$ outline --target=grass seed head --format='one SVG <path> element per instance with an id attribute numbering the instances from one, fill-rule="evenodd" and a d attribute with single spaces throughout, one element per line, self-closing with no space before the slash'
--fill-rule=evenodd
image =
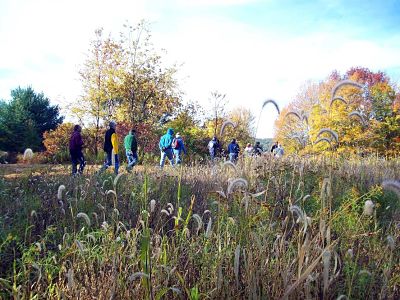
<path id="1" fill-rule="evenodd" d="M 76 217 L 77 219 L 82 218 L 86 223 L 89 228 L 91 224 L 91 222 L 89 216 L 85 213 L 81 212 L 79 213 L 78 213 Z"/>
<path id="2" fill-rule="evenodd" d="M 65 187 L 64 185 L 60 185 L 58 189 L 57 196 L 58 200 L 62 200 L 63 192 L 66 188 Z"/>
<path id="3" fill-rule="evenodd" d="M 373 214 L 375 205 L 374 204 L 371 200 L 366 200 L 364 204 L 364 214 L 368 216 L 372 216 Z"/>

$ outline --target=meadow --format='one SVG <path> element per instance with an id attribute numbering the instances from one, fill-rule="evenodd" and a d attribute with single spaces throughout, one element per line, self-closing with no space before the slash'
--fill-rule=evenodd
<path id="1" fill-rule="evenodd" d="M 0 166 L 0 195 L 0 294 L 3 299 L 210 299 L 395 299 L 400 297 L 400 251 L 398 246 L 400 227 L 399 197 L 400 159 L 363 158 L 345 160 L 335 156 L 302 157 L 292 156 L 279 159 L 268 156 L 243 159 L 236 165 L 223 161 L 213 164 L 194 164 L 173 169 L 169 167 L 162 171 L 151 165 L 138 166 L 131 175 L 123 171 L 118 177 L 109 172 L 97 174 L 98 166 L 89 166 L 82 177 L 71 178 L 69 166 L 47 165 Z"/>

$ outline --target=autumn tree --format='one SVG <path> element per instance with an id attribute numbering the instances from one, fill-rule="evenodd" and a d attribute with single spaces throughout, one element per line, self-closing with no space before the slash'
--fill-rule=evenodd
<path id="1" fill-rule="evenodd" d="M 339 143 L 334 142 L 336 151 L 348 154 L 354 152 L 367 152 L 394 153 L 398 147 L 395 142 L 399 134 L 400 126 L 398 112 L 394 109 L 396 96 L 395 88 L 384 72 L 373 72 L 365 68 L 356 67 L 351 69 L 342 76 L 338 72 L 334 72 L 324 81 L 317 84 L 309 84 L 306 90 L 316 92 L 318 100 L 300 101 L 292 101 L 276 122 L 277 136 L 292 151 L 308 150 L 320 152 L 332 148 L 328 143 L 316 143 L 319 131 L 323 128 L 329 128 L 335 131 L 339 137 Z M 307 120 L 307 136 L 303 136 L 303 144 L 299 141 L 301 146 L 293 147 L 293 135 L 298 133 L 300 124 Z M 337 90 L 334 100 L 332 97 L 332 88 L 339 82 L 346 79 L 359 83 L 359 87 L 344 85 Z M 327 134 L 320 136 L 330 138 Z"/>
<path id="2" fill-rule="evenodd" d="M 109 37 L 104 39 L 102 29 L 95 30 L 95 39 L 91 42 L 89 52 L 85 61 L 79 72 L 83 89 L 83 95 L 81 100 L 73 107 L 72 111 L 79 119 L 82 124 L 87 117 L 92 120 L 95 128 L 95 153 L 97 156 L 98 150 L 97 145 L 100 138 L 101 127 L 103 121 L 108 121 L 113 118 L 117 104 L 121 96 L 120 68 L 122 57 L 122 52 L 118 44 Z"/>
<path id="3" fill-rule="evenodd" d="M 134 124 L 146 122 L 154 123 L 161 119 L 165 114 L 172 114 L 175 109 L 180 105 L 181 96 L 175 76 L 178 68 L 175 65 L 166 67 L 162 60 L 162 56 L 155 50 L 151 39 L 151 35 L 147 23 L 143 21 L 136 26 L 124 25 L 125 31 L 120 34 L 121 39 L 120 44 L 123 54 L 123 62 L 121 72 L 121 79 L 122 83 L 121 88 L 122 101 L 118 109 L 119 113 L 119 118 L 129 121 Z"/>

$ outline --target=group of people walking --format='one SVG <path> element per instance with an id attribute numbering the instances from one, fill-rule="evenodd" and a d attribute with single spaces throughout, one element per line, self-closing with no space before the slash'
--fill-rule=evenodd
<path id="1" fill-rule="evenodd" d="M 159 166 L 163 169 L 167 157 L 171 166 L 182 164 L 183 154 L 188 154 L 183 139 L 179 132 L 175 134 L 173 129 L 169 128 L 166 133 L 160 138 L 159 145 L 161 156 Z M 118 137 L 116 131 L 116 123 L 111 121 L 104 137 L 104 142 L 103 149 L 106 154 L 105 161 L 99 172 L 105 171 L 109 166 L 114 166 L 114 172 L 118 175 L 120 163 L 118 153 L 119 149 L 118 144 Z M 81 133 L 82 129 L 80 125 L 75 125 L 70 140 L 69 147 L 72 165 L 72 174 L 74 175 L 83 173 L 84 168 L 86 164 L 82 149 L 84 145 Z M 127 160 L 127 171 L 131 172 L 132 168 L 138 163 L 138 145 L 136 137 L 136 130 L 132 128 L 124 138 L 124 143 L 125 153 Z M 212 162 L 218 156 L 226 153 L 215 135 L 208 143 L 208 149 Z M 227 151 L 230 161 L 234 163 L 238 160 L 241 149 L 235 139 L 232 139 L 231 143 L 227 146 Z M 259 141 L 253 146 L 249 143 L 244 150 L 244 155 L 249 156 L 260 156 L 264 151 Z M 271 153 L 277 157 L 281 157 L 284 152 L 282 146 L 277 142 L 271 147 Z"/>

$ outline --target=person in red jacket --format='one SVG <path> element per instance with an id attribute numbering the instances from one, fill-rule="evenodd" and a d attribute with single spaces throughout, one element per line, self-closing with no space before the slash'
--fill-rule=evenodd
<path id="1" fill-rule="evenodd" d="M 70 153 L 72 165 L 72 175 L 76 175 L 78 171 L 77 168 L 78 163 L 80 165 L 79 170 L 79 174 L 82 174 L 85 166 L 86 164 L 84 156 L 82 152 L 83 144 L 82 136 L 81 135 L 81 131 L 82 129 L 80 125 L 74 125 L 74 130 L 72 134 L 70 139 L 69 146 Z"/>

